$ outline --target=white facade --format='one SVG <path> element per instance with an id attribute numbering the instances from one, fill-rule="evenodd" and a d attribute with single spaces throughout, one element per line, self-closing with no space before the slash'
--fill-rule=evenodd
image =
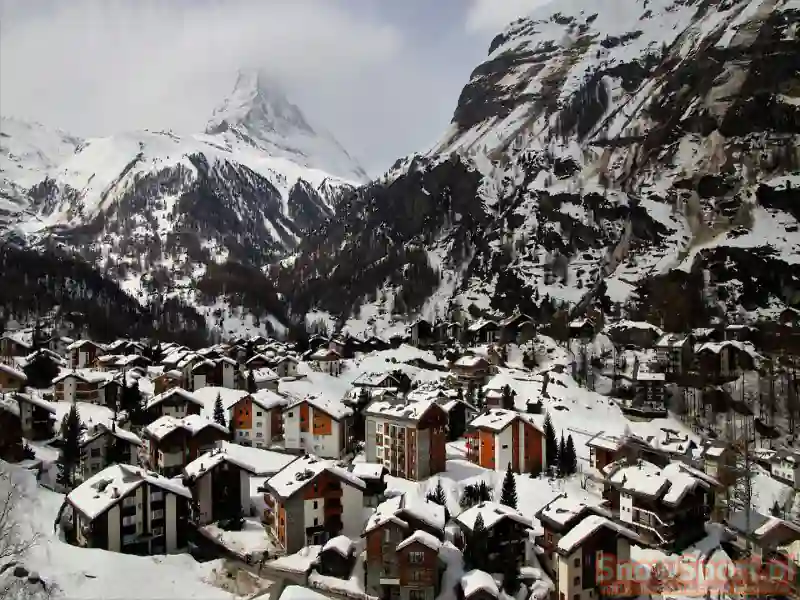
<path id="1" fill-rule="evenodd" d="M 343 491 L 341 500 L 343 509 L 342 514 L 342 520 L 343 528 L 342 533 L 352 539 L 358 539 L 363 531 L 366 521 L 364 517 L 365 512 L 363 509 L 363 491 L 343 482 L 342 487 Z"/>
<path id="2" fill-rule="evenodd" d="M 98 437 L 81 448 L 81 461 L 80 468 L 82 479 L 87 479 L 105 468 L 106 464 L 106 452 L 109 441 L 106 434 Z M 125 464 L 130 464 L 134 466 L 138 466 L 138 458 L 139 446 L 130 443 L 130 460 Z M 120 441 L 119 443 L 125 443 Z"/>
<path id="3" fill-rule="evenodd" d="M 790 483 L 793 487 L 797 488 L 800 481 L 800 463 L 790 459 L 784 458 L 773 461 L 771 470 L 773 475 Z"/>
<path id="4" fill-rule="evenodd" d="M 192 377 L 193 390 L 198 390 L 204 387 L 206 387 L 207 383 L 207 376 L 204 374 L 194 374 Z"/>
<path id="5" fill-rule="evenodd" d="M 308 410 L 307 431 L 301 431 L 300 406 L 299 404 L 284 411 L 284 445 L 286 449 L 305 451 L 323 458 L 341 458 L 343 445 L 341 438 L 341 422 L 331 417 L 332 425 L 330 435 L 313 435 L 314 409 L 313 405 L 308 404 Z"/>
<path id="6" fill-rule="evenodd" d="M 226 361 L 223 361 L 222 366 L 222 387 L 233 389 L 237 388 L 236 387 L 236 367 L 232 364 Z"/>
<path id="7" fill-rule="evenodd" d="M 558 588 L 559 596 L 571 600 L 599 600 L 596 590 L 597 581 L 583 581 L 583 554 L 580 546 L 567 556 L 557 554 L 556 572 L 558 580 Z M 619 563 L 624 565 L 630 562 L 630 544 L 628 539 L 621 535 L 617 535 L 616 554 L 613 558 Z M 603 567 L 596 567 L 596 571 Z"/>
<path id="8" fill-rule="evenodd" d="M 165 452 L 159 449 L 158 454 L 157 463 L 160 470 L 173 467 L 178 467 L 183 466 L 183 453 L 179 451 L 177 452 Z"/>
<path id="9" fill-rule="evenodd" d="M 251 446 L 261 448 L 269 448 L 272 444 L 271 415 L 270 411 L 253 402 L 250 407 L 253 413 L 251 416 L 252 427 L 248 429 L 242 428 L 237 425 L 235 432 L 236 443 L 247 446 Z M 233 418 L 234 408 L 232 407 L 229 416 L 229 421 Z M 298 418 L 298 432 L 299 430 L 299 416 Z"/>

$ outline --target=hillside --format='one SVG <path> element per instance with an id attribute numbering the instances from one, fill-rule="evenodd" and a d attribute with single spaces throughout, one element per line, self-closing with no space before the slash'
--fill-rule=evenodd
<path id="1" fill-rule="evenodd" d="M 516 22 L 493 40 L 487 60 L 475 69 L 458 102 L 450 128 L 431 151 L 398 161 L 384 177 L 357 192 L 338 216 L 302 244 L 299 252 L 280 274 L 281 288 L 296 308 L 313 310 L 314 317 L 349 323 L 349 329 L 365 331 L 390 328 L 398 316 L 419 313 L 431 319 L 455 305 L 477 314 L 519 308 L 545 318 L 564 305 L 576 312 L 597 294 L 639 316 L 666 320 L 668 326 L 680 327 L 718 315 L 756 317 L 797 301 L 797 214 L 791 203 L 800 184 L 798 141 L 800 130 L 800 4 L 795 0 L 633 0 L 622 11 L 616 1 L 569 0 L 548 6 Z"/>

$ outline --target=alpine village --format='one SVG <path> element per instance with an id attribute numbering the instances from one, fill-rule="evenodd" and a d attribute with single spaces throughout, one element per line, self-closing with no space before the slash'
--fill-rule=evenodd
<path id="1" fill-rule="evenodd" d="M 8 598 L 268 598 L 272 600 L 567 600 L 800 599 L 800 277 L 800 5 L 797 0 L 574 0 L 547 4 L 500 33 L 461 95 L 450 127 L 435 150 L 399 160 L 383 177 L 369 181 L 359 167 L 330 178 L 288 181 L 246 162 L 280 127 L 268 120 L 293 108 L 261 74 L 240 73 L 233 96 L 249 102 L 247 116 L 216 112 L 203 137 L 157 141 L 162 134 L 141 131 L 136 158 L 103 172 L 124 147 L 113 137 L 70 145 L 66 166 L 43 171 L 36 184 L 20 184 L 27 154 L 14 150 L 24 130 L 4 119 L 2 175 L 0 225 L 0 588 Z M 88 167 L 88 151 L 109 159 Z"/>

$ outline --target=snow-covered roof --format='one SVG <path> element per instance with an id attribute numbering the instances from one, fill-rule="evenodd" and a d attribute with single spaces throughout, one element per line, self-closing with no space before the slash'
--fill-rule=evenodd
<path id="1" fill-rule="evenodd" d="M 322 548 L 322 552 L 332 551 L 336 552 L 345 558 L 349 557 L 353 551 L 354 543 L 350 538 L 344 535 L 339 535 L 328 540 Z"/>
<path id="2" fill-rule="evenodd" d="M 27 382 L 27 377 L 23 371 L 14 368 L 4 363 L 0 363 L 0 370 L 8 375 L 17 379 L 23 382 Z"/>
<path id="3" fill-rule="evenodd" d="M 280 498 L 288 499 L 323 472 L 327 472 L 348 484 L 363 491 L 367 485 L 363 481 L 339 465 L 333 460 L 325 460 L 312 455 L 305 455 L 296 459 L 275 475 L 266 481 L 266 486 Z"/>
<path id="4" fill-rule="evenodd" d="M 193 403 L 200 406 L 204 406 L 203 401 L 193 393 L 186 390 L 180 387 L 174 387 L 155 396 L 150 399 L 146 406 L 148 410 L 167 400 L 176 397 L 184 401 Z"/>
<path id="5" fill-rule="evenodd" d="M 592 437 L 586 442 L 586 446 L 612 451 L 617 451 L 622 444 L 622 440 L 616 436 L 609 436 L 603 432 L 599 432 Z"/>
<path id="6" fill-rule="evenodd" d="M 631 530 L 605 517 L 598 515 L 590 515 L 578 523 L 558 541 L 558 551 L 568 554 L 575 550 L 581 543 L 603 527 L 613 530 L 616 534 L 625 536 L 631 540 L 637 541 L 641 541 L 639 536 Z"/>
<path id="7" fill-rule="evenodd" d="M 279 600 L 330 600 L 329 597 L 306 587 L 298 585 L 289 585 L 283 589 L 278 599 Z M 289 561 L 293 556 L 287 556 L 276 559 L 279 561 Z"/>
<path id="8" fill-rule="evenodd" d="M 483 502 L 459 514 L 456 519 L 459 523 L 471 531 L 473 528 L 478 515 L 481 515 L 485 528 L 489 529 L 502 520 L 502 519 L 507 518 L 528 527 L 533 527 L 532 521 L 524 516 L 516 509 L 494 502 Z"/>
<path id="9" fill-rule="evenodd" d="M 191 498 L 191 492 L 177 479 L 170 479 L 138 467 L 127 465 L 112 465 L 91 477 L 68 494 L 67 498 L 68 502 L 89 519 L 94 519 L 107 510 L 145 482 L 177 495 L 187 498 Z"/>
<path id="10" fill-rule="evenodd" d="M 309 358 L 310 361 L 332 361 L 341 359 L 341 355 L 337 352 L 333 350 L 326 348 L 320 348 L 310 355 Z"/>
<path id="11" fill-rule="evenodd" d="M 707 488 L 710 486 L 708 476 L 701 476 L 699 472 L 679 462 L 673 462 L 662 469 L 649 462 L 641 460 L 635 464 L 623 466 L 618 463 L 613 463 L 607 467 L 608 480 L 617 485 L 626 492 L 654 498 L 660 498 L 665 503 L 671 505 L 678 505 L 687 494 L 699 486 Z"/>
<path id="12" fill-rule="evenodd" d="M 287 406 L 289 403 L 289 398 L 283 395 L 273 391 L 264 389 L 266 390 L 260 390 L 252 394 L 251 395 L 253 403 L 266 410 L 270 410 L 277 407 Z"/>
<path id="13" fill-rule="evenodd" d="M 54 378 L 51 383 L 54 385 L 71 377 L 78 379 L 86 383 L 103 384 L 114 380 L 116 376 L 112 373 L 104 372 L 91 369 L 80 369 L 78 370 L 68 370 L 63 372 Z"/>
<path id="14" fill-rule="evenodd" d="M 454 363 L 456 367 L 470 368 L 474 368 L 482 365 L 488 363 L 487 359 L 481 356 L 475 355 L 466 355 L 461 357 Z"/>
<path id="15" fill-rule="evenodd" d="M 468 327 L 468 331 L 472 332 L 476 332 L 488 326 L 492 326 L 497 327 L 498 325 L 495 321 L 481 318 L 477 321 Z"/>
<path id="16" fill-rule="evenodd" d="M 486 429 L 497 432 L 503 431 L 509 425 L 517 419 L 520 419 L 530 424 L 540 431 L 543 431 L 544 416 L 517 412 L 518 411 L 496 408 L 492 408 L 479 415 L 468 424 L 470 428 Z"/>
<path id="17" fill-rule="evenodd" d="M 436 529 L 443 529 L 446 522 L 446 514 L 445 507 L 430 501 L 425 498 L 404 494 L 401 498 L 399 512 L 407 514 L 415 519 L 425 523 Z"/>
<path id="18" fill-rule="evenodd" d="M 106 432 L 119 439 L 134 445 L 141 446 L 142 442 L 141 438 L 132 432 L 113 424 L 113 427 L 107 427 L 101 423 L 83 433 L 81 441 L 81 445 L 85 445 L 105 434 Z"/>
<path id="19" fill-rule="evenodd" d="M 7 332 L 0 336 L 0 339 L 8 339 L 20 345 L 28 348 L 32 348 L 32 331 L 28 330 L 24 331 L 17 331 Z"/>
<path id="20" fill-rule="evenodd" d="M 198 477 L 212 469 L 222 462 L 228 462 L 256 476 L 270 476 L 279 472 L 293 461 L 297 459 L 296 455 L 253 447 L 244 446 L 223 441 L 221 446 L 203 454 L 186 466 L 183 472 L 190 477 Z"/>
<path id="21" fill-rule="evenodd" d="M 657 372 L 643 371 L 639 370 L 636 375 L 636 380 L 641 382 L 654 381 L 665 381 L 666 377 L 664 373 Z"/>
<path id="22" fill-rule="evenodd" d="M 687 341 L 687 336 L 684 334 L 666 333 L 657 340 L 655 346 L 659 348 L 670 348 L 679 347 Z"/>
<path id="23" fill-rule="evenodd" d="M 355 386 L 372 387 L 379 387 L 385 384 L 387 379 L 392 380 L 396 385 L 397 381 L 395 376 L 390 373 L 362 373 L 351 383 Z"/>
<path id="24" fill-rule="evenodd" d="M 590 512 L 611 518 L 612 514 L 604 507 L 608 503 L 603 499 L 591 496 L 587 494 L 579 499 L 569 494 L 565 493 L 558 496 L 542 508 L 537 514 L 537 518 L 544 519 L 562 526 L 567 524 L 580 515 Z"/>
<path id="25" fill-rule="evenodd" d="M 430 400 L 424 401 L 411 402 L 407 404 L 402 402 L 392 402 L 379 400 L 371 403 L 367 406 L 366 414 L 394 419 L 399 419 L 416 422 L 420 420 L 432 406 L 436 406 L 440 408 L 438 404 Z"/>
<path id="26" fill-rule="evenodd" d="M 65 347 L 68 352 L 69 351 L 75 350 L 87 345 L 90 345 L 102 350 L 105 350 L 105 345 L 86 339 L 78 340 Z"/>
<path id="27" fill-rule="evenodd" d="M 0 394 L 0 409 L 19 418 L 21 413 L 19 404 L 13 401 L 10 396 L 4 394 Z"/>
<path id="28" fill-rule="evenodd" d="M 310 395 L 296 400 L 288 405 L 284 410 L 289 410 L 302 404 L 307 403 L 315 409 L 324 412 L 336 420 L 339 420 L 351 416 L 354 412 L 340 401 L 336 401 L 329 398 L 324 398 L 317 395 Z"/>
<path id="29" fill-rule="evenodd" d="M 256 383 L 260 383 L 270 381 L 274 381 L 279 379 L 278 374 L 274 370 L 269 367 L 264 366 L 256 369 L 252 369 L 251 372 L 253 379 Z"/>
<path id="30" fill-rule="evenodd" d="M 363 480 L 372 479 L 380 479 L 387 469 L 382 463 L 376 463 L 361 462 L 357 463 L 353 463 L 351 469 L 352 474 Z"/>
<path id="31" fill-rule="evenodd" d="M 19 403 L 26 402 L 43 409 L 52 414 L 56 414 L 56 405 L 53 403 L 42 398 L 36 393 L 15 393 L 14 396 Z"/>
<path id="32" fill-rule="evenodd" d="M 607 325 L 605 329 L 609 331 L 616 330 L 636 329 L 645 330 L 649 330 L 654 332 L 659 336 L 663 335 L 662 330 L 658 327 L 647 322 L 643 321 L 620 320 L 620 321 Z"/>
<path id="33" fill-rule="evenodd" d="M 422 530 L 417 530 L 399 544 L 397 546 L 396 550 L 399 551 L 415 543 L 421 544 L 436 552 L 440 551 L 442 544 L 442 542 L 431 534 Z"/>
<path id="34" fill-rule="evenodd" d="M 246 390 L 241 390 L 217 386 L 205 386 L 194 391 L 193 394 L 196 399 L 203 407 L 201 414 L 208 418 L 213 418 L 214 411 L 217 397 L 220 397 L 222 405 L 224 411 L 228 411 L 238 402 L 250 395 Z"/>
<path id="35" fill-rule="evenodd" d="M 178 429 L 183 429 L 193 436 L 208 427 L 213 427 L 223 433 L 228 433 L 228 429 L 215 422 L 200 415 L 188 415 L 180 419 L 178 419 L 170 415 L 164 415 L 148 425 L 144 430 L 146 436 L 157 441 L 162 439 L 167 435 Z"/>
<path id="36" fill-rule="evenodd" d="M 493 576 L 484 571 L 475 569 L 467 572 L 461 577 L 460 584 L 465 598 L 469 597 L 476 592 L 483 591 L 488 593 L 495 597 L 500 597 L 500 592 L 499 587 Z"/>

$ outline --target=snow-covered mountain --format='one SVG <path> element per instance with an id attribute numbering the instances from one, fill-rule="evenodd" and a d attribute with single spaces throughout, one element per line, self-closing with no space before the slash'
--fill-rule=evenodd
<path id="1" fill-rule="evenodd" d="M 344 321 L 355 331 L 391 327 L 394 313 L 443 317 L 448 307 L 459 306 L 475 315 L 521 309 L 546 319 L 567 305 L 573 314 L 597 298 L 677 327 L 743 309 L 752 316 L 800 300 L 800 237 L 796 204 L 800 190 L 800 2 L 794 0 L 566 0 L 553 3 L 514 23 L 492 41 L 486 61 L 476 68 L 460 97 L 449 129 L 432 151 L 398 161 L 387 175 L 356 193 L 340 215 L 307 241 L 282 276 L 283 289 L 297 308 Z"/>
<path id="2" fill-rule="evenodd" d="M 182 137 L 168 131 L 136 131 L 80 141 L 59 133 L 12 120 L 2 122 L 2 173 L 13 171 L 15 178 L 2 186 L 6 219 L 33 244 L 56 242 L 83 255 L 121 283 L 123 288 L 144 300 L 155 292 L 173 294 L 183 288 L 186 302 L 195 303 L 191 293 L 209 265 L 233 259 L 260 267 L 293 251 L 307 230 L 330 218 L 343 197 L 367 179 L 362 169 L 327 132 L 317 134 L 297 107 L 288 102 L 284 94 L 260 73 L 240 73 L 231 95 L 216 109 L 206 132 Z"/>

